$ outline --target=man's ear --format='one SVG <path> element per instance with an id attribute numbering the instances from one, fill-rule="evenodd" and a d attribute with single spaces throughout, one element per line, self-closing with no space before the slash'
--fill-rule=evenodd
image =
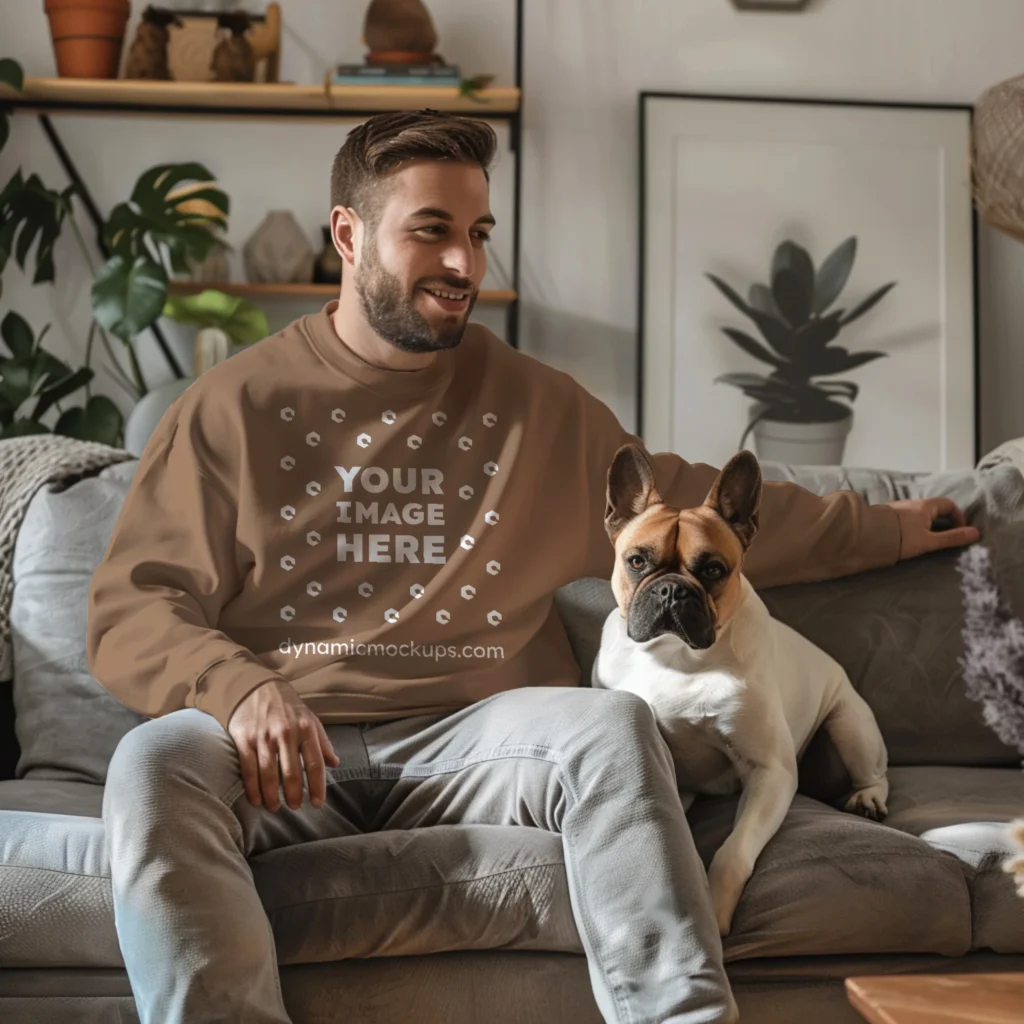
<path id="1" fill-rule="evenodd" d="M 727 522 L 746 549 L 754 539 L 759 526 L 759 509 L 763 485 L 760 467 L 756 457 L 750 452 L 745 450 L 734 455 L 722 469 L 704 504 L 714 510 Z"/>
<path id="2" fill-rule="evenodd" d="M 613 543 L 620 532 L 629 522 L 651 505 L 662 502 L 662 498 L 656 487 L 654 469 L 644 450 L 636 444 L 630 443 L 621 447 L 614 456 L 608 475 L 606 498 L 605 525 L 608 534 Z"/>
<path id="3" fill-rule="evenodd" d="M 336 205 L 331 211 L 330 224 L 332 240 L 335 247 L 344 262 L 354 267 L 357 252 L 359 248 L 359 234 L 362 230 L 362 222 L 354 209 Z"/>

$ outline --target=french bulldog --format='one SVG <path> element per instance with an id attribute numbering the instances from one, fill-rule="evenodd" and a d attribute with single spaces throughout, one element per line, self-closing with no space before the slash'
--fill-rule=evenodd
<path id="1" fill-rule="evenodd" d="M 816 730 L 823 724 L 850 774 L 854 788 L 844 808 L 878 821 L 887 814 L 887 752 L 873 713 L 835 660 L 784 623 L 775 620 L 742 572 L 744 554 L 757 533 L 762 486 L 761 468 L 752 453 L 742 450 L 724 466 L 701 507 L 681 509 L 667 505 L 656 488 L 654 470 L 643 448 L 629 443 L 617 451 L 608 474 L 605 526 L 617 554 L 611 582 L 617 605 L 607 617 L 592 675 L 593 687 L 630 690 L 648 701 L 674 760 L 681 799 L 687 809 L 697 794 L 741 794 L 733 829 L 710 863 L 708 879 L 720 933 L 728 936 L 738 901 L 763 848 L 780 826 L 797 790 L 797 764 Z"/>

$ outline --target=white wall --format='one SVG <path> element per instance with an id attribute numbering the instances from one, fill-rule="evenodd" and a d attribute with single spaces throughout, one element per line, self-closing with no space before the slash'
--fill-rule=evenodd
<path id="1" fill-rule="evenodd" d="M 567 370 L 613 407 L 627 427 L 635 426 L 637 267 L 637 94 L 642 89 L 902 101 L 973 102 L 988 85 L 1024 71 L 1024 2 L 1020 0 L 817 0 L 801 15 L 737 13 L 726 0 L 526 0 L 525 119 L 521 344 L 525 350 Z M 267 208 L 291 208 L 313 239 L 326 214 L 328 162 L 343 138 L 344 126 L 302 125 L 63 117 L 54 119 L 104 211 L 125 195 L 139 170 L 158 160 L 199 159 L 208 162 L 234 200 L 231 241 L 240 246 Z M 1018 399 L 1024 368 L 1024 246 L 983 229 L 981 249 L 983 449 L 1024 432 L 1024 403 Z M 364 0 L 282 0 L 286 29 L 283 76 L 301 82 L 317 82 L 330 62 L 359 59 Z M 428 0 L 441 34 L 440 52 L 471 72 L 494 71 L 500 84 L 511 83 L 513 72 L 513 0 Z M 75 271 L 76 252 L 66 244 L 59 255 L 60 289 L 30 288 L 8 269 L 0 309 L 16 308 L 38 324 L 50 317 L 68 345 L 84 334 L 88 281 Z M 0 7 L 0 50 L 19 57 L 29 74 L 52 74 L 54 65 L 39 0 L 5 0 Z M 0 158 L 0 181 L 20 162 L 56 186 L 64 181 L 34 120 L 18 117 L 13 138 Z M 507 261 L 510 242 L 511 161 L 504 150 L 492 192 Z M 151 384 L 169 377 L 158 354 L 144 346 L 144 365 Z M 303 310 L 275 308 L 275 324 Z M 187 337 L 177 336 L 184 360 L 188 358 Z"/>
<path id="2" fill-rule="evenodd" d="M 931 102 L 973 102 L 988 85 L 1024 71 L 1024 2 L 1020 0 L 818 0 L 798 15 L 738 13 L 724 0 L 528 0 L 525 83 L 527 150 L 523 269 L 528 310 L 525 348 L 570 371 L 612 406 L 627 426 L 634 424 L 637 281 L 637 94 L 645 90 Z M 982 450 L 1010 437 L 1024 435 L 1024 287 L 1024 246 L 984 229 L 981 236 L 982 304 Z"/>

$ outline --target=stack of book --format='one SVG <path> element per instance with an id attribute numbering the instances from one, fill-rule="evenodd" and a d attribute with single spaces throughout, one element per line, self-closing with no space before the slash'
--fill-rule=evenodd
<path id="1" fill-rule="evenodd" d="M 342 64 L 335 68 L 332 81 L 336 85 L 392 85 L 408 87 L 419 86 L 456 87 L 460 84 L 460 74 L 458 65 L 429 64 L 425 65 L 403 64 L 374 65 L 364 64 L 356 65 Z"/>

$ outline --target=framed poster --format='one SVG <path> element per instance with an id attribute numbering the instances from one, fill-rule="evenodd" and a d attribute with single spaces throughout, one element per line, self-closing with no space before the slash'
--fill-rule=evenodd
<path id="1" fill-rule="evenodd" d="M 971 192 L 971 106 L 885 104 L 645 93 L 640 96 L 640 336 L 638 348 L 638 431 L 650 451 L 673 450 L 689 460 L 721 465 L 742 446 L 768 461 L 926 472 L 974 466 L 978 453 L 976 223 Z"/>

